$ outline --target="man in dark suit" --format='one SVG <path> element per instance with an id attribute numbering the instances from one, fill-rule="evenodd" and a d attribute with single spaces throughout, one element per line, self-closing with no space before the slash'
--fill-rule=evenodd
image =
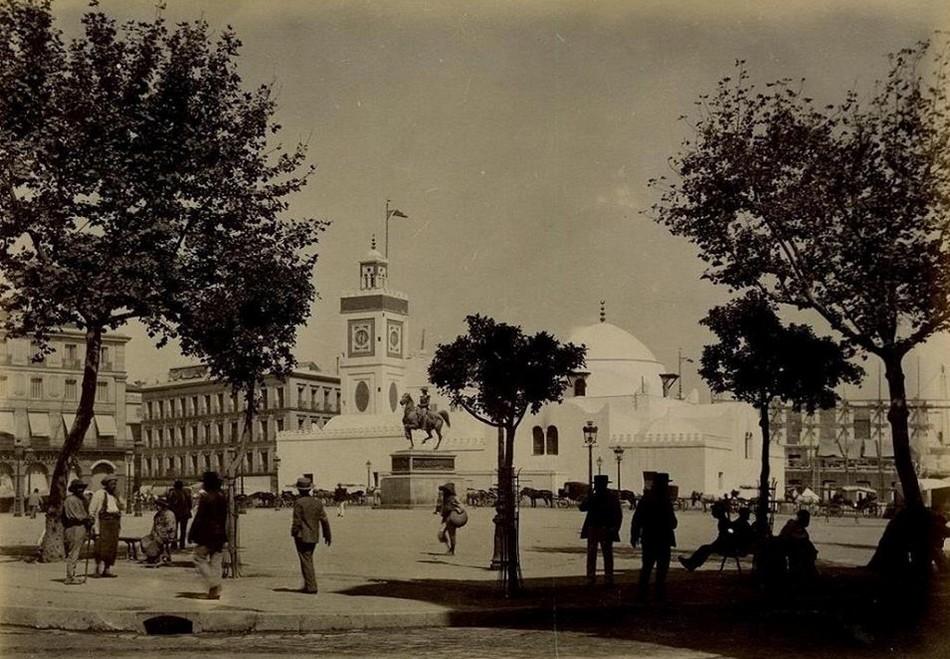
<path id="1" fill-rule="evenodd" d="M 326 545 L 331 546 L 331 531 L 327 516 L 321 500 L 310 496 L 312 484 L 308 478 L 302 477 L 297 480 L 296 485 L 299 495 L 294 505 L 291 535 L 294 539 L 304 581 L 304 586 L 300 592 L 316 594 L 318 590 L 313 561 L 313 553 L 320 539 L 321 526 Z"/>
<path id="2" fill-rule="evenodd" d="M 665 473 L 657 473 L 649 490 L 645 492 L 635 511 L 631 526 L 631 545 L 635 548 L 639 542 L 642 548 L 642 564 L 639 581 L 639 594 L 642 600 L 646 599 L 651 572 L 656 566 L 656 595 L 658 600 L 665 599 L 665 581 L 671 559 L 671 547 L 676 545 L 674 529 L 678 526 L 668 488 L 669 475 Z"/>
<path id="3" fill-rule="evenodd" d="M 186 549 L 187 529 L 189 520 L 192 516 L 193 497 L 190 489 L 184 487 L 183 481 L 177 479 L 168 491 L 166 495 L 169 509 L 174 513 L 178 530 L 177 539 L 173 544 L 173 548 Z"/>
<path id="4" fill-rule="evenodd" d="M 619 531 L 622 523 L 623 515 L 618 495 L 608 489 L 609 479 L 607 475 L 596 475 L 594 479 L 594 487 L 593 494 L 585 499 L 580 505 L 580 510 L 587 512 L 581 533 L 581 539 L 587 539 L 587 579 L 589 584 L 594 584 L 596 580 L 596 565 L 598 545 L 603 554 L 605 580 L 608 586 L 614 584 L 613 557 L 613 543 L 620 540 Z"/>

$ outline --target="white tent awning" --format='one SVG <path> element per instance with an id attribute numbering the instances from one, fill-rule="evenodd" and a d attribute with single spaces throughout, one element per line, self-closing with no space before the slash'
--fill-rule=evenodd
<path id="1" fill-rule="evenodd" d="M 5 434 L 15 435 L 15 423 L 14 412 L 10 411 L 2 411 L 0 414 L 0 433 L 7 433 Z"/>
<path id="2" fill-rule="evenodd" d="M 49 438 L 50 436 L 49 414 L 45 413 L 28 412 L 28 417 L 31 437 L 42 437 Z"/>
<path id="3" fill-rule="evenodd" d="M 117 428 L 114 416 L 110 415 L 97 415 L 95 417 L 98 435 L 104 437 L 117 437 Z"/>

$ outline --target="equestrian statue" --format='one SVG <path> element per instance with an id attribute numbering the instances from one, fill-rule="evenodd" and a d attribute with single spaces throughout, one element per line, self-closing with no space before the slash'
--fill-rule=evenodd
<path id="1" fill-rule="evenodd" d="M 428 409 L 428 396 L 427 391 L 423 389 L 419 407 L 415 405 L 413 399 L 409 393 L 404 393 L 400 400 L 400 405 L 404 407 L 403 423 L 406 437 L 410 443 L 410 448 L 414 448 L 412 430 L 421 430 L 427 433 L 421 442 L 424 443 L 432 438 L 432 431 L 436 433 L 438 438 L 435 449 L 439 449 L 442 439 L 442 428 L 443 424 L 450 428 L 449 413 L 443 410 L 434 413 Z"/>

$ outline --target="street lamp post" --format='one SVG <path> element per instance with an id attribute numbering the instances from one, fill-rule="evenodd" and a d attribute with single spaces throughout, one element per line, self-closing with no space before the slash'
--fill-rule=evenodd
<path id="1" fill-rule="evenodd" d="M 145 443 L 140 438 L 133 441 L 133 494 L 134 516 L 141 517 L 142 513 L 141 498 L 139 494 L 141 491 L 141 477 L 142 449 Z"/>
<path id="2" fill-rule="evenodd" d="M 367 460 L 365 464 L 366 468 L 366 476 L 367 492 L 371 486 L 370 476 L 372 464 L 370 460 Z"/>
<path id="3" fill-rule="evenodd" d="M 617 465 L 617 490 L 620 491 L 621 489 L 621 465 L 625 449 L 620 446 L 615 446 L 613 449 Z"/>
<path id="4" fill-rule="evenodd" d="M 126 511 L 129 511 L 133 505 L 133 478 L 132 473 L 134 456 L 134 452 L 129 451 L 124 454 L 125 461 L 126 501 Z"/>
<path id="5" fill-rule="evenodd" d="M 599 477 L 602 473 L 603 458 L 599 455 L 596 461 L 597 467 L 598 475 Z"/>
<path id="6" fill-rule="evenodd" d="M 582 430 L 584 437 L 584 444 L 588 450 L 588 461 L 589 483 L 589 487 L 592 487 L 593 479 L 593 469 L 592 450 L 596 443 L 598 428 L 594 425 L 593 421 L 588 420 Z"/>
<path id="7" fill-rule="evenodd" d="M 21 466 L 24 456 L 24 447 L 17 445 L 14 447 L 15 467 L 15 484 L 14 513 L 14 517 L 21 517 L 23 513 L 23 497 L 21 477 Z"/>
<path id="8" fill-rule="evenodd" d="M 278 455 L 274 455 L 272 462 L 273 464 L 275 475 L 275 492 L 279 498 L 281 494 L 279 468 L 281 463 L 281 459 Z"/>

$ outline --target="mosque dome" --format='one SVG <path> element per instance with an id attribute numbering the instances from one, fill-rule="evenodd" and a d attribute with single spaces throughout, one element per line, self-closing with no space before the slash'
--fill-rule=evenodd
<path id="1" fill-rule="evenodd" d="M 630 333 L 608 322 L 602 322 L 575 329 L 568 340 L 576 345 L 584 344 L 587 348 L 587 358 L 588 362 L 596 360 L 656 362 L 656 357 L 645 345 Z"/>
<path id="2" fill-rule="evenodd" d="M 662 395 L 662 381 L 659 375 L 666 370 L 646 345 L 630 333 L 613 324 L 602 321 L 598 323 L 577 328 L 570 334 L 569 341 L 576 345 L 585 345 L 587 349 L 586 368 L 588 372 L 586 396 L 620 396 L 637 394 Z"/>

